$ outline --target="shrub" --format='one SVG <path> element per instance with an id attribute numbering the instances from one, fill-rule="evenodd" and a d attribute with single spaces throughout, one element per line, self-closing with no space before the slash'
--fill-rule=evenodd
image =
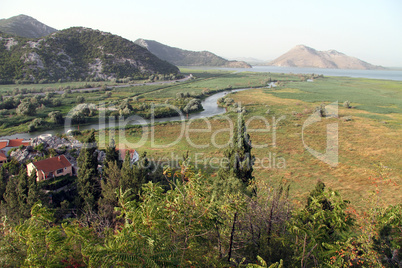
<path id="1" fill-rule="evenodd" d="M 234 103 L 234 100 L 231 98 L 225 98 L 224 103 L 225 101 L 226 106 L 227 105 Z"/>
<path id="2" fill-rule="evenodd" d="M 326 117 L 326 111 L 325 106 L 326 105 L 322 104 L 321 105 L 316 107 L 315 111 L 317 112 L 318 111 L 319 116 L 322 117 Z"/>
<path id="3" fill-rule="evenodd" d="M 27 102 L 22 102 L 17 108 L 16 110 L 17 114 L 22 115 L 34 115 L 36 114 L 36 110 L 35 106 L 31 103 Z"/>
<path id="4" fill-rule="evenodd" d="M 77 96 L 76 101 L 77 99 L 77 103 L 84 103 L 85 102 L 85 98 L 82 96 Z"/>
<path id="5" fill-rule="evenodd" d="M 41 143 L 39 144 L 33 148 L 35 150 L 39 152 L 44 152 L 44 145 L 45 144 Z"/>
<path id="6" fill-rule="evenodd" d="M 53 111 L 48 114 L 48 116 L 50 119 L 50 121 L 56 124 L 62 124 L 63 122 L 62 114 L 58 111 Z"/>
<path id="7" fill-rule="evenodd" d="M 61 106 L 62 102 L 61 103 L 61 99 L 54 99 L 52 102 L 53 107 L 57 107 Z"/>

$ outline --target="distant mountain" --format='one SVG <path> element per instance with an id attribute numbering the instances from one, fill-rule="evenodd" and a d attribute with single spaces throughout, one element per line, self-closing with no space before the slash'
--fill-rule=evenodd
<path id="1" fill-rule="evenodd" d="M 23 15 L 19 15 L 6 19 L 0 19 L 0 31 L 6 33 L 22 37 L 33 38 L 37 38 L 46 36 L 57 31 L 57 30 L 44 24 L 33 18 L 29 16 Z"/>
<path id="2" fill-rule="evenodd" d="M 158 58 L 146 49 L 128 40 L 116 35 L 86 28 L 74 27 L 54 33 L 43 38 L 33 39 L 12 36 L 5 34 L 0 34 L 0 82 L 7 83 L 20 80 L 20 82 L 71 81 L 91 78 L 98 79 L 108 79 L 129 77 L 146 78 L 152 74 L 179 74 L 179 69 L 175 66 Z"/>
<path id="3" fill-rule="evenodd" d="M 384 69 L 384 67 L 378 66 L 373 65 L 359 59 L 352 57 L 346 55 L 335 50 L 323 51 L 318 51 L 310 47 L 302 45 L 298 45 L 286 53 L 274 60 L 269 63 L 269 65 L 277 66 L 292 67 L 305 67 L 322 68 L 345 69 L 361 69 L 365 70 L 378 69 Z"/>
<path id="4" fill-rule="evenodd" d="M 142 46 L 146 48 L 151 52 L 158 57 L 171 63 L 175 65 L 182 66 L 215 66 L 233 68 L 251 68 L 251 66 L 245 62 L 239 61 L 229 61 L 210 52 L 206 51 L 196 52 L 168 46 L 152 40 L 137 39 L 135 43 Z"/>
<path id="5" fill-rule="evenodd" d="M 263 60 L 255 58 L 249 57 L 237 57 L 232 59 L 232 60 L 243 61 L 251 65 L 266 65 L 271 61 L 269 60 Z"/>

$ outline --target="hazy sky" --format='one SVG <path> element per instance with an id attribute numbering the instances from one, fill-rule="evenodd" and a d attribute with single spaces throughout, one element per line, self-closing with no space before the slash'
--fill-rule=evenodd
<path id="1" fill-rule="evenodd" d="M 100 0 L 93 1 L 75 0 L 2 0 L 0 4 L 0 18 L 7 18 L 20 14 L 29 15 L 48 25 L 57 29 L 62 29 L 74 26 L 83 26 L 117 34 L 134 41 L 138 38 L 150 39 L 172 46 L 195 51 L 206 50 L 227 58 L 242 57 L 252 57 L 265 60 L 274 59 L 298 44 L 303 44 L 319 50 L 334 49 L 351 56 L 357 57 L 370 63 L 386 66 L 402 66 L 402 0 L 328 1 L 272 0 L 247 0 L 243 1 L 213 0 L 194 1 L 188 0 L 116 0 L 112 1 Z"/>

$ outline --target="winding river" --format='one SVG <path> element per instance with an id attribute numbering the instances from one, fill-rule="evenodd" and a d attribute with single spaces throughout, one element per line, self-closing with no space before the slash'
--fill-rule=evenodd
<path id="1" fill-rule="evenodd" d="M 212 95 L 203 100 L 201 103 L 204 109 L 203 111 L 196 113 L 190 114 L 188 117 L 184 116 L 180 116 L 161 118 L 154 119 L 154 122 L 160 122 L 179 121 L 189 119 L 195 119 L 211 117 L 217 115 L 222 114 L 226 112 L 225 108 L 218 107 L 217 100 L 227 94 L 230 93 L 241 91 L 249 89 L 250 88 L 245 88 L 241 89 L 238 89 L 219 92 Z M 21 138 L 28 139 L 36 137 L 40 135 L 47 134 L 54 135 L 58 133 L 65 133 L 66 130 L 74 130 L 78 129 L 76 126 L 72 126 L 67 128 L 52 129 L 48 130 L 29 133 L 21 133 L 5 136 L 0 137 L 0 139 L 10 139 Z M 110 127 L 109 123 L 100 123 L 96 124 L 91 124 L 78 126 L 80 130 L 96 129 L 94 130 L 104 129 Z M 150 124 L 152 120 L 145 119 L 141 119 L 143 120 L 128 122 L 132 125 L 146 124 Z M 115 126 L 118 126 L 117 122 Z"/>

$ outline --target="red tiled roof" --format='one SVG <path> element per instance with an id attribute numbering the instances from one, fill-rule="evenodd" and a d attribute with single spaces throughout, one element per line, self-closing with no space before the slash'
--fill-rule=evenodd
<path id="1" fill-rule="evenodd" d="M 119 153 L 119 158 L 120 160 L 124 160 L 126 155 L 126 152 L 129 151 L 129 154 L 131 158 L 132 158 L 136 150 L 134 149 L 122 149 L 116 148 L 116 151 L 120 152 Z"/>
<path id="2" fill-rule="evenodd" d="M 4 153 L 0 152 L 0 161 L 6 161 L 7 159 L 7 157 Z"/>
<path id="3" fill-rule="evenodd" d="M 30 144 L 30 142 L 28 141 L 24 141 L 24 139 L 11 139 L 11 141 L 10 139 L 7 147 L 20 147 L 18 146 L 22 145 L 26 146 Z"/>
<path id="4" fill-rule="evenodd" d="M 6 147 L 7 147 L 8 143 L 8 141 L 0 141 L 0 149 L 2 149 Z"/>
<path id="5" fill-rule="evenodd" d="M 0 149 L 3 149 L 7 147 L 19 147 L 21 145 L 28 146 L 30 145 L 30 141 L 26 141 L 23 139 L 12 139 L 10 140 L 4 140 L 0 141 Z"/>
<path id="6" fill-rule="evenodd" d="M 39 170 L 40 170 L 46 173 L 52 172 L 58 170 L 58 169 L 62 169 L 66 167 L 72 166 L 71 164 L 64 155 L 59 155 L 61 156 L 58 156 L 35 162 L 33 162 L 33 164 L 39 172 Z"/>

